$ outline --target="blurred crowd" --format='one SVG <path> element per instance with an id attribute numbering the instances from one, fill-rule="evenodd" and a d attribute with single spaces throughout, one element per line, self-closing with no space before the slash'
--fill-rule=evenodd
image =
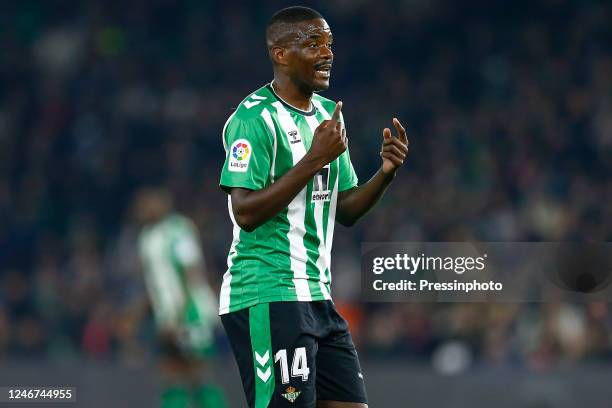
<path id="1" fill-rule="evenodd" d="M 337 228 L 333 254 L 334 295 L 350 322 L 362 354 L 382 357 L 404 356 L 431 362 L 442 371 L 453 372 L 474 364 L 516 364 L 538 370 L 584 361 L 612 361 L 612 309 L 608 303 L 576 304 L 366 304 L 359 300 L 360 243 L 368 241 L 611 241 L 612 228 L 612 5 L 606 1 L 520 0 L 512 2 L 423 0 L 312 2 L 327 19 L 334 34 L 335 61 L 328 98 L 343 100 L 353 164 L 362 182 L 378 168 L 382 129 L 397 115 L 409 131 L 411 151 L 406 163 L 381 205 L 353 229 Z M 275 1 L 245 2 L 184 1 L 92 1 L 14 2 L 0 6 L 0 241 L 0 357 L 103 358 L 135 363 L 153 351 L 153 330 L 148 321 L 138 321 L 132 307 L 145 293 L 135 247 L 137 229 L 131 207 L 132 194 L 141 186 L 161 183 L 174 195 L 179 210 L 194 219 L 201 232 L 209 280 L 218 289 L 231 237 L 225 194 L 217 186 L 224 155 L 220 131 L 232 110 L 246 95 L 272 79 L 263 37 L 268 16 L 287 4 Z"/>

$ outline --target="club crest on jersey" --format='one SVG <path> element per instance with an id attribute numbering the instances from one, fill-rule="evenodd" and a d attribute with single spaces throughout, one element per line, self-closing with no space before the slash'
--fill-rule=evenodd
<path id="1" fill-rule="evenodd" d="M 252 149 L 250 143 L 245 139 L 239 139 L 232 144 L 230 148 L 230 159 L 228 165 L 228 170 L 234 172 L 245 172 L 247 171 L 251 155 L 252 155 Z"/>
<path id="2" fill-rule="evenodd" d="M 330 168 L 329 164 L 328 164 L 315 174 L 313 181 L 313 185 L 312 194 L 311 198 L 312 202 L 323 202 L 330 201 L 331 197 L 331 192 L 329 189 L 329 178 Z"/>
<path id="3" fill-rule="evenodd" d="M 288 132 L 288 134 L 290 138 L 290 142 L 291 144 L 295 144 L 301 142 L 301 140 L 298 136 L 298 132 L 296 130 L 292 130 Z"/>
<path id="4" fill-rule="evenodd" d="M 286 392 L 281 394 L 287 400 L 292 403 L 300 396 L 301 392 L 302 391 L 297 391 L 295 387 L 289 386 L 286 390 Z"/>

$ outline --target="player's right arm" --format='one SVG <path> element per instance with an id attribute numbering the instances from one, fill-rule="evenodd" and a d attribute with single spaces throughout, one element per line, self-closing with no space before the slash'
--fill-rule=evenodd
<path id="1" fill-rule="evenodd" d="M 272 218 L 288 206 L 295 196 L 301 191 L 320 169 L 335 159 L 346 150 L 347 146 L 346 138 L 342 131 L 339 119 L 342 104 L 340 101 L 336 106 L 332 118 L 321 123 L 314 132 L 313 141 L 310 149 L 306 154 L 291 170 L 271 184 L 259 189 L 253 188 L 249 185 L 241 186 L 225 186 L 231 188 L 231 197 L 233 214 L 237 224 L 245 231 L 250 232 Z M 229 157 L 225 166 L 229 166 Z M 254 159 L 257 152 L 253 151 Z"/>

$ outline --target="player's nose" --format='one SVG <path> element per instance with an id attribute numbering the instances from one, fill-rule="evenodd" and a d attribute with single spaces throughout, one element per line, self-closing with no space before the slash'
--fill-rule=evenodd
<path id="1" fill-rule="evenodd" d="M 323 58 L 330 60 L 330 63 L 332 59 L 333 61 L 333 53 L 330 46 L 326 46 L 319 48 L 321 49 L 321 53 L 320 57 Z"/>

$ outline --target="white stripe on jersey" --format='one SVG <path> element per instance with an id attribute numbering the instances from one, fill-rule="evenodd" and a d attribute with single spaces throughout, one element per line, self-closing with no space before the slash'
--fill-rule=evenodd
<path id="1" fill-rule="evenodd" d="M 168 237 L 160 230 L 155 228 L 151 228 L 142 235 L 141 246 L 142 255 L 146 260 L 146 272 L 145 276 L 146 286 L 149 292 L 153 307 L 155 317 L 160 327 L 171 327 L 177 324 L 182 317 L 181 306 L 184 302 L 184 296 L 179 278 L 173 267 L 170 263 L 170 258 L 168 252 Z"/>
<path id="2" fill-rule="evenodd" d="M 326 274 L 326 269 L 330 267 L 327 258 L 327 251 L 325 245 L 325 240 L 323 228 L 323 212 L 325 201 L 319 201 L 314 203 L 314 218 L 316 226 L 317 236 L 319 240 L 318 253 L 316 264 L 319 271 L 320 279 L 319 285 L 324 297 L 326 300 L 331 299 L 329 292 L 325 284 L 328 280 Z M 305 116 L 307 122 L 313 134 L 319 123 L 314 115 Z M 331 165 L 330 163 L 329 174 L 331 174 Z"/>
<path id="3" fill-rule="evenodd" d="M 306 272 L 307 253 L 304 243 L 304 236 L 306 233 L 304 222 L 306 209 L 306 195 L 307 187 L 304 187 L 290 203 L 288 206 L 287 216 L 289 223 L 289 231 L 287 235 L 290 245 L 290 263 L 294 276 L 293 281 L 296 289 L 297 301 L 311 301 L 312 299 L 308 283 L 308 276 Z M 272 104 L 276 109 L 279 123 L 289 141 L 289 131 L 300 132 L 289 113 L 281 103 L 277 101 Z M 296 165 L 303 157 L 306 153 L 305 148 L 303 143 L 289 143 L 292 153 L 293 165 Z"/>
<path id="4" fill-rule="evenodd" d="M 231 285 L 230 285 L 232 277 L 230 270 L 232 265 L 233 265 L 232 258 L 235 254 L 235 247 L 239 240 L 240 229 L 237 225 L 234 219 L 231 206 L 231 197 L 228 193 L 228 206 L 229 214 L 233 224 L 233 241 L 231 245 L 227 260 L 228 268 L 224 275 L 220 293 L 219 306 L 219 314 L 229 313 L 230 297 Z M 228 146 L 225 137 L 226 129 L 230 122 L 237 112 L 237 109 L 228 119 L 224 125 L 222 132 L 222 138 L 224 149 L 227 156 Z"/>
<path id="5" fill-rule="evenodd" d="M 228 209 L 231 220 L 233 224 L 233 239 L 228 256 L 227 261 L 228 268 L 224 274 L 220 292 L 219 309 L 219 314 L 229 313 L 230 304 L 231 282 L 232 278 L 231 269 L 233 265 L 233 258 L 236 254 L 236 246 L 240 241 L 240 229 L 235 220 L 233 213 L 231 199 L 231 195 L 228 195 Z"/>
<path id="6" fill-rule="evenodd" d="M 331 253 L 335 223 L 335 219 L 337 206 L 337 195 L 341 169 L 338 162 L 338 171 L 334 186 L 332 190 L 332 195 L 330 203 L 325 243 L 326 247 L 326 254 L 328 270 L 328 282 L 331 283 Z M 318 110 L 322 113 L 325 120 L 331 119 L 331 117 L 327 111 L 323 107 L 320 101 L 313 99 L 313 103 Z M 345 129 L 342 113 L 340 113 L 340 119 L 342 123 Z"/>
<path id="7" fill-rule="evenodd" d="M 270 179 L 273 184 L 275 180 L 275 174 L 274 172 L 276 159 L 277 149 L 277 139 L 276 130 L 272 120 L 271 115 L 268 109 L 264 108 L 261 113 L 261 114 L 273 137 L 273 156 L 270 171 Z"/>

